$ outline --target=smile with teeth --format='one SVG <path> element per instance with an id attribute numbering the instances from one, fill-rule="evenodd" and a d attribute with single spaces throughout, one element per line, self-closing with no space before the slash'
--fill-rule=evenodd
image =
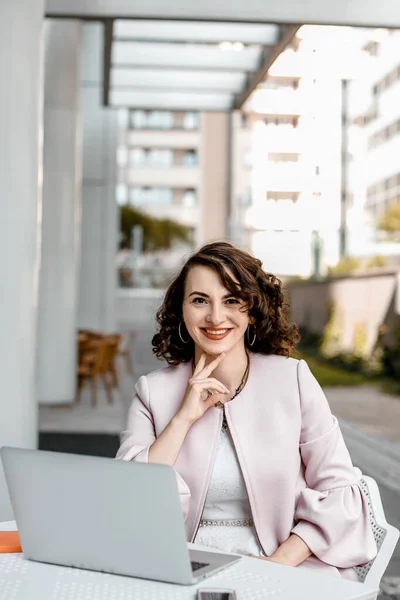
<path id="1" fill-rule="evenodd" d="M 231 329 L 225 328 L 218 328 L 220 329 L 212 328 L 201 328 L 201 332 L 208 338 L 214 340 L 219 340 L 224 338 L 230 333 Z"/>

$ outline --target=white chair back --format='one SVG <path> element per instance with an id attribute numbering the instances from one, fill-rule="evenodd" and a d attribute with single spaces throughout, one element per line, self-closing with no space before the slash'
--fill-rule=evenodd
<path id="1" fill-rule="evenodd" d="M 372 529 L 377 546 L 378 552 L 376 557 L 366 565 L 355 568 L 360 581 L 367 583 L 379 589 L 379 585 L 387 566 L 392 556 L 399 537 L 399 531 L 394 527 L 387 523 L 385 516 L 378 486 L 374 479 L 368 476 L 363 475 L 360 482 L 360 486 L 368 502 L 369 516 Z"/>

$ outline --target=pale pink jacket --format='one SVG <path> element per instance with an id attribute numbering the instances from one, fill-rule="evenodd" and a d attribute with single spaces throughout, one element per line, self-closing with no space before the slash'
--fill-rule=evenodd
<path id="1" fill-rule="evenodd" d="M 360 471 L 353 466 L 336 418 L 332 415 L 324 393 L 304 361 L 279 356 L 250 353 L 250 369 L 248 381 L 241 393 L 226 406 L 226 416 L 248 492 L 255 528 L 264 552 L 269 556 L 293 531 L 304 540 L 315 556 L 311 561 L 344 569 L 369 562 L 376 554 L 376 544 L 369 524 L 367 503 L 359 487 Z M 117 458 L 147 462 L 150 446 L 176 413 L 181 403 L 191 372 L 191 364 L 183 364 L 177 367 L 167 367 L 140 378 L 136 386 L 136 393 L 129 411 L 126 431 L 122 432 Z M 175 464 L 182 507 L 186 521 L 188 541 L 192 541 L 196 535 L 208 488 L 221 429 L 222 411 L 212 407 L 189 430 Z"/>

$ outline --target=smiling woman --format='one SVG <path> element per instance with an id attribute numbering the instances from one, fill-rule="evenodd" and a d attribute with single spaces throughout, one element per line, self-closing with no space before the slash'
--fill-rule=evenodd
<path id="1" fill-rule="evenodd" d="M 353 467 L 337 422 L 320 387 L 305 362 L 289 357 L 299 339 L 297 327 L 289 320 L 280 279 L 262 269 L 261 261 L 228 243 L 218 242 L 203 247 L 191 257 L 169 287 L 157 316 L 159 330 L 153 339 L 153 351 L 170 365 L 139 379 L 117 456 L 122 459 L 166 464 L 174 467 L 189 540 L 225 551 L 256 556 L 267 560 L 316 569 L 333 575 L 357 579 L 354 567 L 366 563 L 376 555 L 376 546 L 369 523 L 367 502 L 359 486 L 360 472 Z"/>
<path id="2" fill-rule="evenodd" d="M 218 242 L 203 247 L 188 260 L 179 274 L 169 286 L 162 306 L 156 315 L 160 332 L 153 337 L 153 350 L 158 358 L 164 358 L 170 365 L 177 365 L 197 358 L 201 349 L 215 355 L 227 348 L 232 349 L 239 340 L 243 342 L 241 350 L 242 356 L 245 347 L 255 353 L 284 355 L 289 356 L 299 340 L 298 328 L 288 320 L 288 313 L 280 280 L 272 274 L 264 272 L 261 261 L 228 243 Z M 204 345 L 207 337 L 213 341 L 219 341 L 219 333 L 227 343 Z M 230 329 L 221 334 L 220 329 Z"/>

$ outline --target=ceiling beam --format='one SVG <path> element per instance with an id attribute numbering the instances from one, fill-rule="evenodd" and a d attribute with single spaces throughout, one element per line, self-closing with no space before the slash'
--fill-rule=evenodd
<path id="1" fill-rule="evenodd" d="M 291 25 L 287 26 L 282 26 L 282 33 L 278 42 L 274 47 L 270 48 L 270 52 L 263 53 L 264 57 L 261 59 L 261 63 L 258 69 L 250 79 L 249 77 L 249 82 L 246 88 L 236 99 L 234 107 L 236 109 L 241 109 L 243 105 L 259 83 L 263 81 L 268 71 L 277 58 L 285 49 L 292 40 L 300 27 L 300 25 Z"/>
<path id="2" fill-rule="evenodd" d="M 238 74 L 255 73 L 254 69 L 243 67 L 236 67 L 235 65 L 229 66 L 219 66 L 217 67 L 209 65 L 197 65 L 183 64 L 179 65 L 175 64 L 167 64 L 163 65 L 150 63 L 146 64 L 125 63 L 113 62 L 111 67 L 116 69 L 137 70 L 145 70 L 147 69 L 156 71 L 189 71 L 193 72 L 200 71 L 202 72 L 207 71 L 211 73 L 225 72 Z"/>
<path id="3" fill-rule="evenodd" d="M 114 19 L 106 19 L 104 22 L 104 43 L 103 66 L 103 106 L 109 106 L 110 73 L 111 69 L 111 65 L 112 47 L 113 39 Z"/>
<path id="4" fill-rule="evenodd" d="M 67 16 L 71 18 L 133 18 L 179 20 L 223 21 L 290 24 L 299 23 L 372 27 L 400 27 L 400 3 L 392 0 L 380 0 L 379 2 L 371 0 L 338 0 L 331 2 L 316 0 L 287 0 L 281 3 L 274 0 L 230 0 L 203 0 L 199 2 L 189 2 L 185 0 L 176 0 L 172 2 L 165 0 L 134 0 L 114 0 L 106 2 L 105 0 L 45 0 L 46 15 L 54 17 Z"/>

